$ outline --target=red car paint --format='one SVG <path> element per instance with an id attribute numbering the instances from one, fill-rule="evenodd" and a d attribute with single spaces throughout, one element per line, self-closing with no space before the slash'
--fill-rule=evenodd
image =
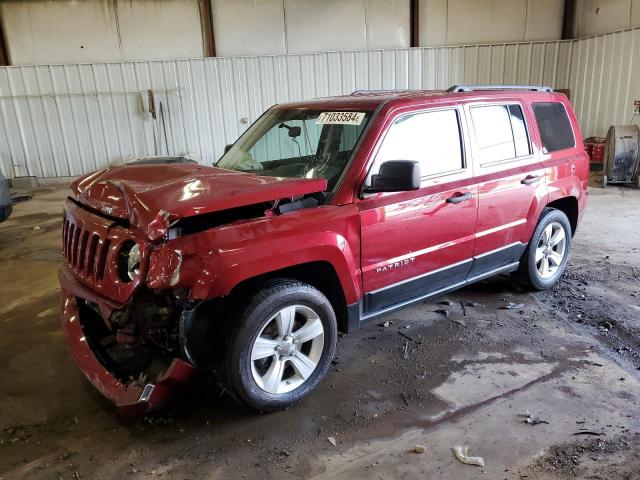
<path id="1" fill-rule="evenodd" d="M 326 179 L 295 179 L 251 176 L 240 172 L 225 170 L 188 163 L 177 163 L 159 166 L 133 165 L 109 168 L 81 178 L 70 186 L 77 201 L 109 216 L 128 219 L 131 225 L 144 232 L 153 240 L 160 240 L 149 229 L 157 220 L 161 223 L 160 227 L 166 230 L 169 223 L 177 219 L 272 200 L 281 196 L 297 196 L 325 190 Z"/>
<path id="2" fill-rule="evenodd" d="M 155 380 L 152 398 L 141 398 L 143 388 L 119 380 L 105 368 L 88 345 L 79 322 L 78 300 L 92 303 L 108 328 L 113 328 L 112 314 L 132 305 L 143 288 L 159 292 L 186 291 L 190 302 L 227 297 L 241 282 L 288 267 L 323 264 L 334 271 L 347 307 L 355 305 L 359 320 L 382 313 L 403 303 L 375 300 L 374 294 L 396 284 L 486 255 L 512 244 L 527 244 L 542 210 L 553 201 L 566 200 L 577 206 L 576 225 L 584 212 L 589 165 L 576 119 L 567 98 L 558 93 L 511 91 L 478 91 L 462 93 L 407 91 L 335 97 L 272 107 L 325 109 L 329 111 L 369 111 L 374 113 L 333 196 L 326 204 L 285 214 L 269 211 L 255 217 L 233 221 L 174 239 L 168 232 L 178 219 L 325 191 L 326 180 L 274 178 L 190 164 L 128 166 L 111 168 L 83 177 L 72 185 L 73 197 L 66 202 L 63 232 L 65 265 L 60 275 L 63 323 L 74 358 L 90 381 L 116 405 L 150 409 L 166 401 L 174 387 L 187 381 L 193 373 L 189 358 L 175 358 L 169 369 Z M 452 176 L 424 180 L 419 190 L 393 193 L 361 194 L 364 181 L 384 135 L 398 115 L 444 106 L 459 110 L 467 168 Z M 523 110 L 533 152 L 527 161 L 509 162 L 481 168 L 473 157 L 476 148 L 469 116 L 470 104 L 517 102 Z M 560 102 L 566 107 L 576 146 L 550 154 L 544 152 L 532 108 L 532 102 Z M 133 240 L 143 248 L 138 278 L 124 282 L 118 274 L 119 250 L 126 241 Z M 445 199 L 470 192 L 474 197 L 461 204 L 446 204 Z M 465 285 L 473 273 L 473 269 L 457 285 L 443 284 L 442 290 Z M 529 185 L 522 182 L 531 177 L 538 180 Z"/>

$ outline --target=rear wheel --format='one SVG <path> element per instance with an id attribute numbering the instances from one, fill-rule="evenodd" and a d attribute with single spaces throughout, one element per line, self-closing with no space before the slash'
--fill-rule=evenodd
<path id="1" fill-rule="evenodd" d="M 337 329 L 335 314 L 329 301 L 322 293 L 310 285 L 290 280 L 279 280 L 268 285 L 255 295 L 248 304 L 232 322 L 238 322 L 227 337 L 227 347 L 224 356 L 224 382 L 232 394 L 243 403 L 259 411 L 273 411 L 283 409 L 299 401 L 313 390 L 325 376 L 335 352 Z"/>
<path id="2" fill-rule="evenodd" d="M 561 210 L 546 208 L 543 212 L 541 217 L 521 260 L 518 274 L 521 280 L 535 289 L 539 290 L 551 288 L 560 278 L 566 269 L 572 246 L 572 231 L 568 218 Z"/>

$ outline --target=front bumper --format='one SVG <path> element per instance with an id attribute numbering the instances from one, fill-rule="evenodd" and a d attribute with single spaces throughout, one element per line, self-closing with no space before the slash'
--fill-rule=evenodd
<path id="1" fill-rule="evenodd" d="M 166 403 L 176 390 L 191 380 L 195 373 L 194 367 L 179 359 L 174 359 L 167 370 L 158 376 L 154 382 L 143 385 L 124 383 L 116 377 L 99 361 L 86 340 L 81 323 L 77 297 L 97 303 L 103 315 L 119 306 L 106 299 L 102 298 L 73 278 L 72 274 L 65 269 L 59 271 L 61 311 L 61 319 L 71 354 L 77 364 L 88 380 L 108 399 L 117 406 L 121 415 L 132 415 L 156 409 Z"/>

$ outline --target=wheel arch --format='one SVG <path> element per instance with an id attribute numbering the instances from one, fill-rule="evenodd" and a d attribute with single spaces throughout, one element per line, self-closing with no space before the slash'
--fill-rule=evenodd
<path id="1" fill-rule="evenodd" d="M 263 288 L 272 281 L 278 279 L 285 279 L 296 280 L 311 285 L 325 295 L 330 302 L 335 312 L 339 331 L 344 332 L 348 331 L 349 314 L 347 300 L 338 273 L 330 262 L 321 260 L 302 263 L 267 272 L 241 281 L 230 291 L 229 298 L 236 299 L 244 298 L 257 290 Z"/>
<path id="2" fill-rule="evenodd" d="M 559 198 L 547 203 L 546 208 L 553 208 L 562 211 L 568 217 L 572 232 L 572 237 L 575 233 L 577 228 L 579 217 L 579 210 L 578 199 L 574 196 L 568 196 L 566 197 Z"/>
<path id="3" fill-rule="evenodd" d="M 356 328 L 355 324 L 359 322 L 359 318 L 351 312 L 337 272 L 329 261 L 311 261 L 262 273 L 238 282 L 224 297 L 216 297 L 197 301 L 182 314 L 180 332 L 182 354 L 192 363 L 200 366 L 214 363 L 224 349 L 224 340 L 227 330 L 233 327 L 232 322 L 226 322 L 225 317 L 245 305 L 248 296 L 265 287 L 276 280 L 296 280 L 311 285 L 325 295 L 333 307 L 336 316 L 338 331 L 344 333 L 352 331 Z"/>

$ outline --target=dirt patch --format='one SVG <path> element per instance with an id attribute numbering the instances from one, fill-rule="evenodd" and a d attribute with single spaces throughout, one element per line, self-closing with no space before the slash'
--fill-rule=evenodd
<path id="1" fill-rule="evenodd" d="M 551 479 L 636 479 L 640 478 L 640 458 L 636 455 L 640 448 L 640 439 L 637 435 L 608 439 L 599 437 L 580 440 L 551 447 L 538 459 L 531 465 L 520 473 L 520 478 Z"/>

